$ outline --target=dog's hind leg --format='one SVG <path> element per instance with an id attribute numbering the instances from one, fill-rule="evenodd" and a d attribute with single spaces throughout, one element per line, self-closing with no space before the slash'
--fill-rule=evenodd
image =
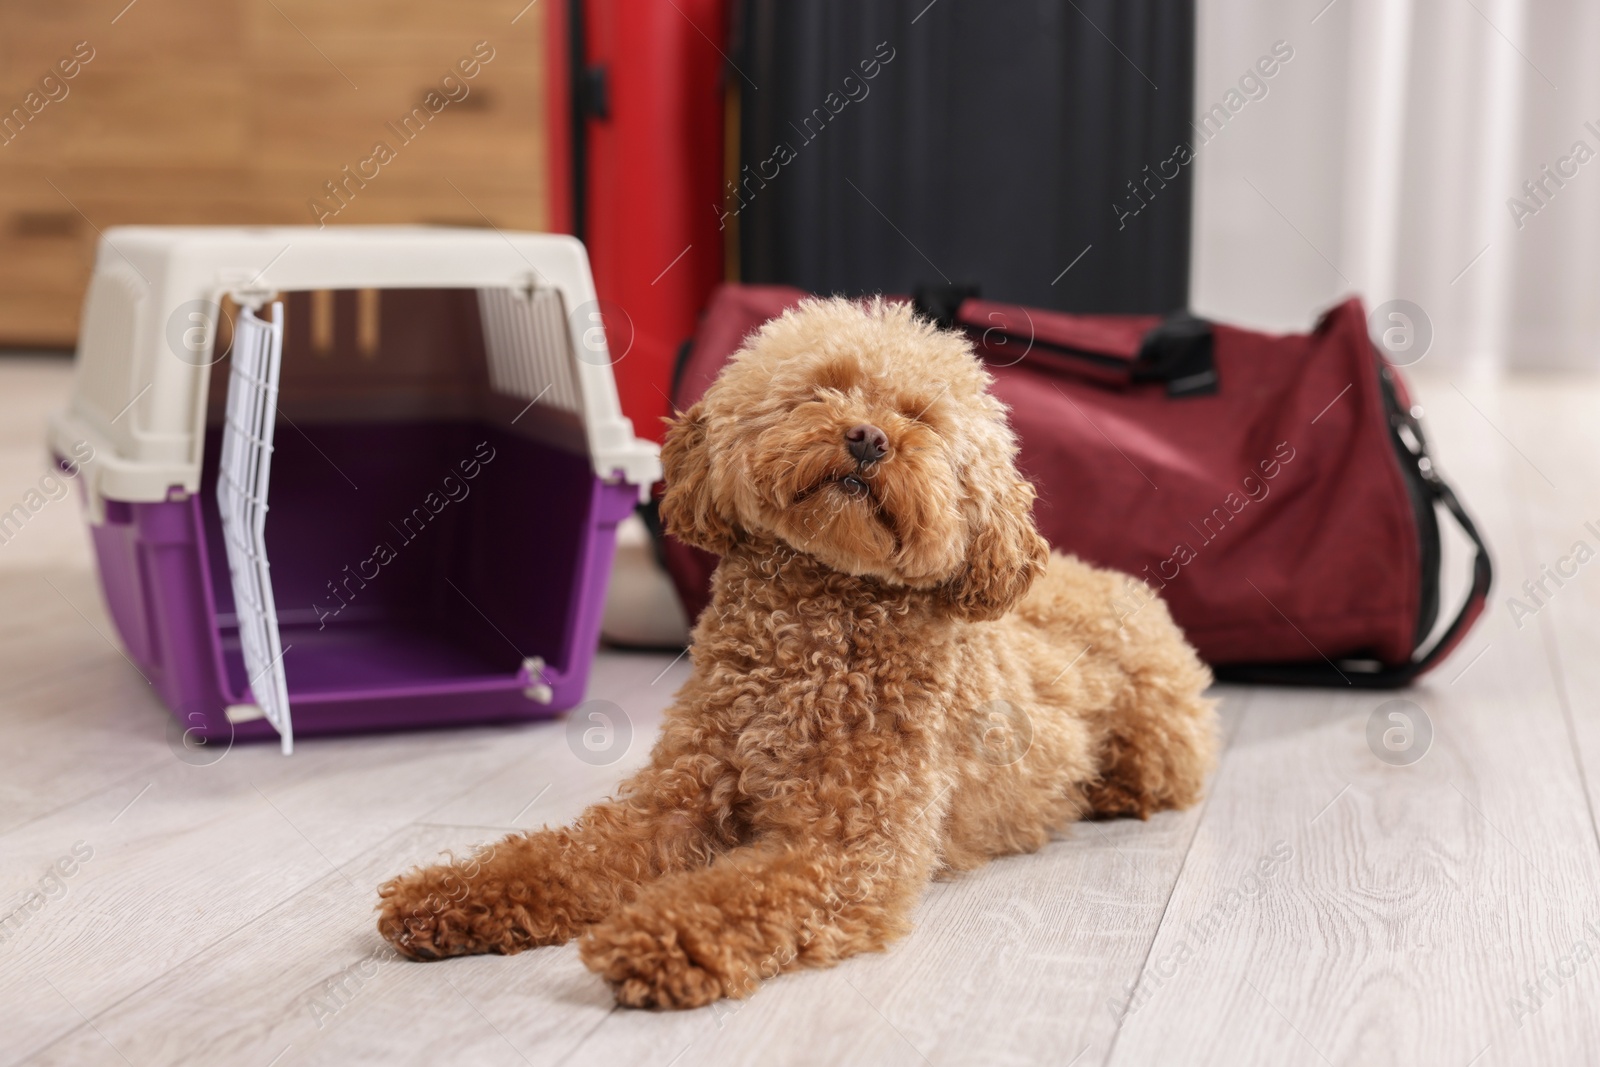
<path id="1" fill-rule="evenodd" d="M 1213 701 L 1199 695 L 1135 682 L 1117 699 L 1110 712 L 1098 754 L 1099 776 L 1084 786 L 1084 795 L 1093 814 L 1100 817 L 1133 816 L 1144 819 L 1156 811 L 1187 808 L 1199 798 L 1206 776 L 1213 764 L 1215 747 Z"/>
<path id="2" fill-rule="evenodd" d="M 404 955 L 418 960 L 487 952 L 510 954 L 533 946 L 564 943 L 635 895 L 644 882 L 670 872 L 708 865 L 715 853 L 732 845 L 727 827 L 712 814 L 705 767 L 647 767 L 624 785 L 618 798 L 592 806 L 570 827 L 509 836 L 471 858 L 409 872 L 380 886 L 379 931 Z"/>

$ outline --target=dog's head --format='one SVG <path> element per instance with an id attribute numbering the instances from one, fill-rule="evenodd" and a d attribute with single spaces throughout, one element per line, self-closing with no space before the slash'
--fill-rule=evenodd
<path id="1" fill-rule="evenodd" d="M 667 486 L 661 510 L 666 529 L 685 542 L 725 555 L 744 539 L 775 539 L 839 572 L 875 577 L 893 585 L 932 590 L 951 611 L 969 618 L 998 618 L 1023 594 L 1045 564 L 1047 549 L 1031 521 L 1032 487 L 1013 466 L 1016 446 L 1001 403 L 987 393 L 989 377 L 963 338 L 915 318 L 910 306 L 878 300 L 863 304 L 837 298 L 804 302 L 754 333 L 699 402 L 671 422 L 662 454 Z"/>

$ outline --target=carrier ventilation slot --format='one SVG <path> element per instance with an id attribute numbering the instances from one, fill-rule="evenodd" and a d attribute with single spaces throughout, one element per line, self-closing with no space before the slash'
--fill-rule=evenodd
<path id="1" fill-rule="evenodd" d="M 574 370 L 565 311 L 560 292 L 554 289 L 536 289 L 528 293 L 502 288 L 478 289 L 491 389 L 498 393 L 535 401 L 579 415 L 584 411 Z"/>
<path id="2" fill-rule="evenodd" d="M 265 525 L 283 337 L 283 306 L 274 302 L 270 322 L 260 319 L 251 308 L 241 309 L 235 329 L 225 417 L 221 443 L 217 496 L 238 623 L 238 632 L 250 694 L 280 736 L 284 754 L 292 752 L 293 736 L 279 629 L 265 544 Z"/>

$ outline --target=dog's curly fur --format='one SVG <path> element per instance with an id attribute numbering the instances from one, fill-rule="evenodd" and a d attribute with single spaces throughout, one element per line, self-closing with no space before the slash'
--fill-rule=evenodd
<path id="1" fill-rule="evenodd" d="M 722 555 L 711 602 L 694 629 L 691 676 L 667 712 L 649 765 L 567 828 L 512 835 L 473 859 L 414 871 L 381 886 L 379 930 L 405 955 L 422 960 L 476 952 L 510 953 L 581 936 L 581 956 L 625 1005 L 682 1008 L 745 995 L 776 973 L 881 948 L 908 930 L 908 918 L 929 877 L 1038 847 L 1078 817 L 1148 814 L 1194 803 L 1214 757 L 1215 708 L 1201 695 L 1211 679 L 1153 591 L 1136 580 L 1049 552 L 1030 519 L 1034 490 L 1014 469 L 1015 441 L 984 370 L 963 338 L 922 322 L 903 303 L 810 300 L 754 333 L 701 401 L 672 422 L 664 449 L 663 522 L 676 537 Z M 882 430 L 888 454 L 860 464 L 844 436 L 860 423 Z"/>

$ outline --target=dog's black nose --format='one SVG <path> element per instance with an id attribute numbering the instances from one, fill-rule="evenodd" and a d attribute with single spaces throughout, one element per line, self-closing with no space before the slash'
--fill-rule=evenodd
<path id="1" fill-rule="evenodd" d="M 881 460 L 888 453 L 888 440 L 884 432 L 875 426 L 868 424 L 859 424 L 847 431 L 845 437 L 849 451 L 861 465 L 867 465 Z"/>

